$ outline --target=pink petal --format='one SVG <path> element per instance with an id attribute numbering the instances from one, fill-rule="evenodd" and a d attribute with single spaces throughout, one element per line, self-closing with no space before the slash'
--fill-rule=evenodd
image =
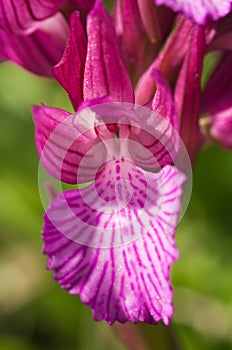
<path id="1" fill-rule="evenodd" d="M 118 40 L 120 44 L 122 53 L 127 67 L 134 81 L 136 81 L 140 74 L 147 68 L 154 58 L 155 54 L 155 50 L 154 47 L 149 40 L 147 35 L 141 18 L 137 0 L 117 0 L 115 6 L 114 11 L 114 15 L 115 29 Z M 155 7 L 153 1 L 151 0 L 152 5 L 149 12 L 152 18 L 153 13 L 151 9 L 154 11 Z M 145 2 L 147 4 L 149 0 L 143 0 L 143 4 Z M 154 31 L 153 36 L 156 34 Z M 154 21 L 153 28 L 155 25 Z"/>
<path id="2" fill-rule="evenodd" d="M 104 8 L 101 0 L 97 0 L 93 8 L 87 18 L 87 32 L 88 40 L 87 57 L 84 76 L 84 99 L 89 100 L 100 97 L 109 96 L 115 101 L 132 102 L 134 101 L 134 96 L 131 82 L 127 71 L 123 63 L 122 59 L 116 40 L 113 23 L 111 17 Z"/>
<path id="3" fill-rule="evenodd" d="M 222 17 L 228 14 L 231 10 L 232 0 L 210 0 L 212 1 L 204 0 L 194 0 L 196 1 L 188 0 L 155 0 L 156 5 L 164 5 L 171 8 L 174 11 L 180 12 L 184 14 L 188 18 L 192 20 L 198 24 L 205 24 L 208 19 L 217 20 Z"/>
<path id="4" fill-rule="evenodd" d="M 141 18 L 146 32 L 149 38 L 152 43 L 157 43 L 155 42 L 160 41 L 162 35 L 161 30 L 161 23 L 160 25 L 156 7 L 154 5 L 154 1 L 152 0 L 137 0 Z"/>
<path id="5" fill-rule="evenodd" d="M 131 145 L 130 152 L 135 163 L 141 167 L 153 169 L 157 167 L 163 166 L 166 164 L 172 164 L 179 150 L 180 139 L 178 134 L 179 124 L 173 97 L 170 89 L 162 75 L 157 71 L 154 68 L 151 74 L 156 86 L 156 90 L 151 105 L 154 112 L 150 111 L 149 113 L 141 110 L 140 115 L 148 114 L 142 118 L 139 115 L 139 120 L 141 127 L 141 132 L 136 134 L 131 134 L 130 139 L 137 142 Z M 149 151 L 146 154 L 145 150 Z"/>
<path id="6" fill-rule="evenodd" d="M 43 106 L 39 107 L 35 106 L 33 109 L 34 118 L 36 126 L 36 143 L 42 164 L 51 175 L 62 181 L 73 184 L 87 182 L 94 179 L 96 171 L 102 163 L 106 156 L 106 151 L 102 142 L 99 149 L 97 157 L 90 151 L 95 146 L 100 142 L 91 124 L 91 115 L 86 122 L 86 110 L 83 119 L 80 111 L 77 118 L 60 109 Z M 87 166 L 79 168 L 80 164 L 84 156 L 87 162 Z"/>
<path id="7" fill-rule="evenodd" d="M 24 36 L 16 35 L 0 30 L 0 56 L 17 64 L 36 74 L 45 76 L 51 78 L 52 76 L 51 70 L 53 65 L 57 63 L 62 56 L 68 36 L 69 29 L 66 21 L 61 14 L 56 14 L 56 15 L 40 23 L 40 28 L 30 35 Z"/>
<path id="8" fill-rule="evenodd" d="M 98 321 L 104 319 L 110 324 L 117 320 L 121 323 L 125 321 L 155 323 L 162 319 L 164 323 L 168 324 L 173 312 L 172 299 L 172 290 L 169 279 L 170 267 L 178 257 L 178 252 L 175 245 L 174 234 L 180 208 L 180 200 L 182 189 L 183 177 L 175 167 L 167 166 L 158 173 L 146 173 L 128 161 L 115 159 L 106 164 L 95 183 L 84 189 L 61 193 L 51 204 L 45 216 L 45 222 L 43 238 L 45 243 L 43 252 L 49 256 L 47 268 L 56 271 L 54 278 L 59 281 L 63 289 L 69 290 L 70 294 L 79 295 L 81 300 L 93 309 L 94 318 Z"/>
<path id="9" fill-rule="evenodd" d="M 83 88 L 84 70 L 86 57 L 87 43 L 86 35 L 78 12 L 74 12 L 71 17 L 70 22 L 70 36 L 63 56 L 61 60 L 53 69 L 53 73 L 55 77 L 67 92 L 69 96 L 75 110 L 77 110 L 78 107 L 83 100 Z"/>
<path id="10" fill-rule="evenodd" d="M 175 82 L 176 77 L 179 71 L 181 65 L 188 50 L 188 45 L 192 29 L 194 25 L 192 22 L 181 17 L 179 17 L 176 26 L 168 38 L 163 48 L 152 64 L 150 66 L 143 74 L 140 78 L 136 86 L 135 91 L 135 102 L 138 104 L 144 105 L 149 102 L 154 95 L 156 88 L 156 84 L 153 73 L 154 70 L 157 70 L 163 74 L 167 80 L 171 83 Z"/>
<path id="11" fill-rule="evenodd" d="M 229 51 L 224 57 L 219 65 L 215 71 L 211 76 L 207 84 L 205 91 L 203 95 L 203 111 L 206 116 L 208 123 L 208 130 L 211 136 L 212 137 L 223 146 L 232 149 L 232 87 L 231 83 L 232 77 L 231 65 L 232 61 L 232 55 Z"/>
<path id="12" fill-rule="evenodd" d="M 201 133 L 199 123 L 201 84 L 201 79 L 203 60 L 205 52 L 205 35 L 203 27 L 195 25 L 192 31 L 191 40 L 189 44 L 189 49 L 184 61 L 175 89 L 175 98 L 177 109 L 179 115 L 181 127 L 181 131 L 180 135 L 188 151 L 191 161 L 194 161 L 203 141 L 203 137 Z"/>
<path id="13" fill-rule="evenodd" d="M 152 100 L 152 108 L 156 113 L 160 114 L 163 118 L 167 119 L 174 128 L 178 131 L 179 129 L 179 122 L 176 110 L 175 105 L 174 99 L 172 95 L 172 92 L 165 79 L 158 71 L 154 69 L 151 73 L 154 79 L 156 86 L 156 91 Z"/>
<path id="14" fill-rule="evenodd" d="M 213 115 L 214 118 L 211 126 L 210 127 L 210 133 L 211 137 L 217 141 L 220 145 L 227 148 L 232 149 L 232 108 L 231 104 L 227 107 L 225 102 L 224 108 L 225 106 L 225 110 L 222 109 Z"/>
<path id="15" fill-rule="evenodd" d="M 47 0 L 0 0 L 0 28 L 10 33 L 23 34 L 29 34 L 31 33 L 40 26 L 40 21 L 52 16 L 57 12 L 63 0 L 55 0 L 51 1 Z"/>

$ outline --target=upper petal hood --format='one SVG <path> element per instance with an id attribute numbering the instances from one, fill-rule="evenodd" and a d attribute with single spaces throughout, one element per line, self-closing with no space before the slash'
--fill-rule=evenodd
<path id="1" fill-rule="evenodd" d="M 91 114 L 87 115 L 86 109 L 83 116 L 80 110 L 78 116 L 72 115 L 60 109 L 43 106 L 39 107 L 35 106 L 33 109 L 34 120 L 36 125 L 36 141 L 37 149 L 39 153 L 41 162 L 47 171 L 58 180 L 73 184 L 88 182 L 94 179 L 96 172 L 106 157 L 106 152 L 103 142 L 98 147 L 98 153 L 94 152 L 95 147 L 100 141 L 97 137 L 94 128 L 94 120 Z M 84 165 L 79 167 L 84 157 L 85 159 Z"/>

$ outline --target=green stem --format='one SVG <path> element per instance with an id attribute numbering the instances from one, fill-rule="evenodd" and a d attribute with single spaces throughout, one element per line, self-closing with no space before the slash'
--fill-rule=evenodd
<path id="1" fill-rule="evenodd" d="M 178 340 L 173 330 L 173 324 L 167 327 L 160 323 L 155 326 L 143 324 L 137 324 L 135 325 L 129 322 L 125 323 L 126 324 L 115 323 L 112 328 L 118 337 L 128 350 L 181 350 Z"/>

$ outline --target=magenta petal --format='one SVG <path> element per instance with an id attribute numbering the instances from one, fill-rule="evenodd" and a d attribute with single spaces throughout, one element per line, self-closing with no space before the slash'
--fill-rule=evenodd
<path id="1" fill-rule="evenodd" d="M 52 76 L 51 70 L 53 65 L 57 63 L 62 56 L 69 31 L 67 23 L 63 16 L 60 14 L 56 14 L 56 15 L 40 23 L 40 28 L 30 35 L 24 36 L 16 35 L 0 30 L 0 56 L 17 64 L 36 74 L 45 76 L 51 78 Z"/>
<path id="2" fill-rule="evenodd" d="M 137 0 L 141 18 L 146 32 L 149 38 L 152 43 L 155 43 L 160 40 L 162 35 L 159 21 L 158 16 L 157 9 L 154 5 L 154 1 L 152 0 Z"/>
<path id="3" fill-rule="evenodd" d="M 107 96 L 111 97 L 115 101 L 134 102 L 134 97 L 132 85 L 127 71 L 123 63 L 121 55 L 117 44 L 113 25 L 111 17 L 104 8 L 101 0 L 97 0 L 93 8 L 87 18 L 87 32 L 88 40 L 87 57 L 84 76 L 84 99 L 89 100 L 96 98 Z"/>
<path id="4" fill-rule="evenodd" d="M 192 29 L 194 25 L 192 22 L 181 17 L 179 17 L 176 26 L 167 40 L 163 48 L 158 55 L 155 60 L 150 66 L 143 74 L 140 78 L 136 86 L 135 93 L 135 100 L 137 104 L 143 105 L 149 102 L 152 97 L 153 97 L 156 90 L 156 84 L 153 75 L 154 68 L 163 74 L 167 80 L 171 82 L 175 81 L 177 75 L 181 65 L 188 50 L 188 45 Z"/>
<path id="5" fill-rule="evenodd" d="M 106 156 L 103 144 L 101 144 L 98 155 L 94 156 L 90 150 L 100 142 L 97 138 L 89 115 L 89 121 L 85 121 L 87 113 L 85 109 L 85 116 L 83 119 L 80 111 L 76 119 L 69 113 L 59 109 L 44 106 L 40 107 L 35 106 L 33 109 L 34 118 L 36 126 L 36 143 L 42 164 L 49 173 L 56 178 L 62 181 L 73 184 L 87 182 L 94 179 L 97 170 Z M 79 168 L 81 162 L 84 156 L 88 166 Z"/>
<path id="6" fill-rule="evenodd" d="M 232 60 L 232 56 L 231 52 L 228 52 L 223 59 L 215 71 L 210 78 L 207 84 L 205 91 L 203 95 L 203 111 L 206 115 L 206 119 L 208 123 L 209 132 L 212 137 L 223 146 L 232 149 L 232 87 L 231 83 L 232 79 L 232 73 L 231 68 Z"/>
<path id="7" fill-rule="evenodd" d="M 191 160 L 193 161 L 203 142 L 203 137 L 200 130 L 199 120 L 200 108 L 201 79 L 203 60 L 205 52 L 205 35 L 203 27 L 195 25 L 192 31 L 191 40 L 189 44 L 189 49 L 184 61 L 175 89 L 175 99 L 180 121 L 181 132 L 180 134 L 189 154 Z"/>
<path id="8" fill-rule="evenodd" d="M 164 78 L 158 71 L 154 69 L 151 74 L 155 82 L 156 87 L 156 91 L 152 100 L 152 109 L 159 114 L 164 118 L 168 120 L 173 127 L 178 131 L 179 129 L 179 122 L 175 106 L 174 98 L 173 98 L 171 90 Z"/>
<path id="9" fill-rule="evenodd" d="M 69 96 L 75 110 L 77 110 L 78 107 L 83 100 L 83 87 L 84 71 L 86 55 L 87 45 L 87 41 L 83 26 L 81 22 L 80 17 L 78 12 L 74 12 L 71 17 L 70 22 L 70 37 L 68 42 L 63 56 L 61 60 L 53 69 L 53 73 L 55 77 L 67 92 Z"/>
<path id="10" fill-rule="evenodd" d="M 44 253 L 49 256 L 47 268 L 56 271 L 54 278 L 60 282 L 62 288 L 69 290 L 70 294 L 79 295 L 82 301 L 92 308 L 95 321 L 104 319 L 110 324 L 115 321 L 124 322 L 128 320 L 134 323 L 139 322 L 156 323 L 161 320 L 167 325 L 173 312 L 172 299 L 172 291 L 169 274 L 171 265 L 178 257 L 178 252 L 175 245 L 174 233 L 180 208 L 181 186 L 183 182 L 183 176 L 173 167 L 167 166 L 158 174 L 144 172 L 132 164 L 126 164 L 126 169 L 122 159 L 112 161 L 98 177 L 96 183 L 82 190 L 69 191 L 61 194 L 52 202 L 45 216 L 44 239 Z M 113 176 L 119 176 L 121 180 L 116 180 Z M 128 180 L 132 186 L 128 189 Z M 104 185 L 109 180 L 109 187 Z M 85 241 L 90 246 L 83 245 Z M 133 236 L 138 239 L 132 240 Z"/>
<path id="11" fill-rule="evenodd" d="M 151 104 L 154 111 L 142 119 L 140 119 L 141 129 L 140 133 L 130 135 L 131 140 L 135 141 L 135 143 L 131 144 L 130 151 L 132 157 L 136 164 L 144 168 L 148 168 L 153 169 L 157 167 L 163 166 L 166 164 L 172 164 L 178 152 L 180 144 L 180 140 L 178 132 L 179 130 L 179 123 L 172 93 L 163 76 L 157 71 L 154 68 L 150 75 L 154 81 L 156 87 L 156 91 Z M 144 148 L 148 151 L 146 155 Z"/>
<path id="12" fill-rule="evenodd" d="M 0 3 L 0 28 L 10 33 L 21 34 L 28 34 L 32 32 L 40 26 L 40 21 L 52 16 L 56 13 L 59 7 L 63 0 L 55 0 L 51 1 L 47 0 L 1 0 Z"/>
<path id="13" fill-rule="evenodd" d="M 226 102 L 224 108 L 226 109 L 218 111 L 213 115 L 213 121 L 210 127 L 210 134 L 218 143 L 224 147 L 231 149 L 232 149 L 232 107 L 230 103 L 230 107 L 226 106 Z"/>
<path id="14" fill-rule="evenodd" d="M 231 10 L 232 0 L 212 0 L 208 1 L 196 0 L 154 0 L 157 5 L 164 5 L 171 8 L 174 11 L 182 12 L 186 17 L 194 21 L 199 24 L 205 24 L 207 19 L 217 20 L 222 17 L 228 14 Z"/>
<path id="15" fill-rule="evenodd" d="M 115 29 L 116 33 L 126 65 L 135 82 L 139 76 L 148 66 L 152 61 L 154 59 L 155 51 L 154 47 L 149 40 L 144 27 L 140 14 L 138 5 L 137 0 L 117 0 L 115 6 L 114 11 L 114 15 Z M 152 4 L 153 11 L 155 7 L 153 1 L 153 0 L 151 0 Z M 148 19 L 152 16 L 152 12 L 150 8 L 149 14 L 151 15 Z M 146 4 L 150 0 L 145 0 Z M 153 36 L 156 34 L 154 31 Z M 155 26 L 155 21 L 153 26 Z"/>

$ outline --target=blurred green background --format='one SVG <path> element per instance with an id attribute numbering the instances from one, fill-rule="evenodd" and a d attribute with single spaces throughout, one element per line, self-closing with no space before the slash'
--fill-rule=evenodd
<path id="1" fill-rule="evenodd" d="M 125 349 L 118 340 L 111 328 L 103 322 L 95 323 L 92 318 L 90 309 L 80 303 L 78 297 L 70 296 L 59 288 L 58 284 L 52 281 L 52 272 L 45 271 L 46 257 L 41 254 L 42 245 L 41 234 L 43 209 L 40 201 L 37 182 L 38 158 L 34 143 L 34 127 L 29 106 L 42 103 L 72 110 L 65 93 L 55 82 L 36 77 L 9 63 L 0 64 L 0 350 L 35 350 L 40 349 L 73 350 L 102 349 L 121 350 Z M 177 241 L 181 257 L 172 270 L 172 278 L 175 295 L 175 315 L 173 319 L 172 330 L 182 349 L 186 350 L 199 349 L 225 350 L 232 349 L 232 226 L 232 154 L 215 146 L 211 146 L 201 152 L 194 170 L 194 185 L 190 205 L 177 231 Z M 159 346 L 161 336 L 165 336 L 166 328 L 160 326 L 144 326 L 144 330 L 155 349 L 164 350 Z"/>

